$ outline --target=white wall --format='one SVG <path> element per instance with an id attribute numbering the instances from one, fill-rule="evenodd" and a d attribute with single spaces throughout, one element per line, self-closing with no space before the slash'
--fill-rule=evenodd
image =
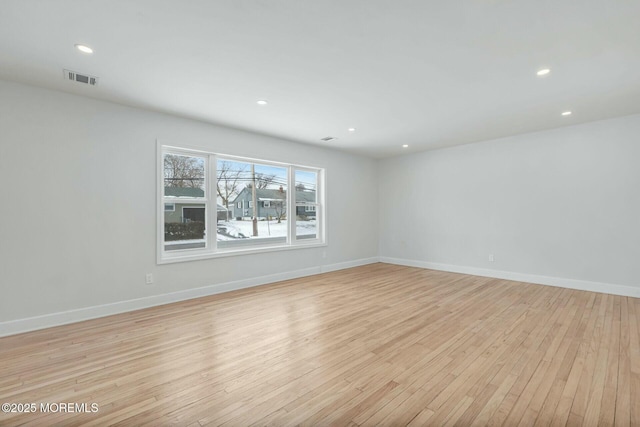
<path id="1" fill-rule="evenodd" d="M 0 335 L 178 299 L 374 261 L 379 254 L 384 261 L 640 296 L 640 115 L 382 160 L 374 160 L 171 116 L 8 82 L 0 81 L 0 181 L 2 198 L 0 216 Z M 206 147 L 218 152 L 324 167 L 327 171 L 328 247 L 249 255 L 156 266 L 156 203 L 155 199 L 156 139 Z M 146 273 L 153 272 L 156 284 L 147 287 L 143 281 Z M 488 262 L 488 254 L 494 254 L 495 262 Z M 113 303 L 101 311 L 94 307 Z"/>
<path id="2" fill-rule="evenodd" d="M 379 164 L 380 238 L 380 257 L 384 261 L 573 287 L 640 296 L 640 115 L 603 121 L 382 160 Z M 489 262 L 489 254 L 494 254 L 494 262 Z"/>
<path id="3" fill-rule="evenodd" d="M 2 199 L 0 215 L 0 326 L 4 325 L 7 332 L 90 317 L 100 311 L 80 312 L 11 326 L 11 321 L 238 281 L 243 285 L 284 277 L 290 272 L 310 273 L 366 261 L 377 256 L 377 214 L 352 215 L 348 212 L 377 212 L 376 160 L 161 114 L 8 82 L 0 81 L 0 180 Z M 239 256 L 156 266 L 156 139 L 205 147 L 218 152 L 327 168 L 328 247 Z M 118 306 L 103 313 L 164 301 L 148 299 L 146 303 Z M 153 272 L 155 285 L 145 286 L 145 275 Z"/>

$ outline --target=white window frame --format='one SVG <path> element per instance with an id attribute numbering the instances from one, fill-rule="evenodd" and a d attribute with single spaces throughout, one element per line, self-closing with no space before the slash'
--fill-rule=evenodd
<path id="1" fill-rule="evenodd" d="M 316 210 L 314 211 L 316 218 L 316 229 L 318 234 L 324 226 L 324 211 L 317 213 L 316 211 L 324 207 L 324 191 L 320 191 L 325 187 L 319 183 L 324 181 L 324 171 L 313 168 L 308 168 L 299 166 L 295 166 L 290 169 L 290 183 L 294 184 L 295 189 L 295 175 L 296 171 L 317 173 L 317 177 L 316 202 L 295 202 L 295 190 L 292 204 L 294 209 L 295 216 L 297 217 L 298 207 L 304 207 L 306 212 L 308 212 L 308 207 L 314 207 Z M 296 235 L 295 223 L 292 230 L 289 231 Z M 318 218 L 322 219 L 319 222 Z"/>
<path id="2" fill-rule="evenodd" d="M 167 144 L 157 141 L 157 198 L 158 202 L 157 231 L 157 263 L 161 264 L 266 252 L 301 249 L 327 245 L 326 236 L 325 170 L 319 167 L 298 165 L 267 160 L 227 155 L 192 146 Z M 281 242 L 257 246 L 226 248 L 218 248 L 216 226 L 217 220 L 216 167 L 218 159 L 223 159 L 279 167 L 287 169 L 287 196 L 286 201 L 288 232 L 284 243 Z M 181 249 L 166 251 L 164 238 L 165 218 L 164 204 L 177 202 L 189 204 L 205 204 L 205 248 Z M 205 194 L 203 198 L 171 197 L 164 197 L 164 153 L 171 154 L 201 157 L 205 158 Z M 296 203 L 295 198 L 295 170 L 317 172 L 316 203 Z M 298 239 L 296 235 L 296 224 L 297 208 L 302 205 L 316 207 L 316 237 Z M 246 206 L 243 200 L 242 209 Z"/>
<path id="3" fill-rule="evenodd" d="M 175 203 L 164 203 L 165 207 L 164 208 L 165 212 L 175 212 Z M 169 209 L 167 209 L 167 205 L 169 205 L 172 207 Z"/>
<path id="4" fill-rule="evenodd" d="M 263 207 L 266 208 L 270 208 L 271 206 L 271 201 L 263 201 Z"/>
<path id="5" fill-rule="evenodd" d="M 158 179 L 158 198 L 162 207 L 165 203 L 184 204 L 181 209 L 181 220 L 184 220 L 184 208 L 190 205 L 205 205 L 205 225 L 204 248 L 194 248 L 165 251 L 164 232 L 164 217 L 165 213 L 164 209 L 158 209 L 158 217 L 161 221 L 158 225 L 158 233 L 160 240 L 158 246 L 158 263 L 161 263 L 161 253 L 166 259 L 179 258 L 171 253 L 176 252 L 185 257 L 204 251 L 211 247 L 211 233 L 209 233 L 209 224 L 216 224 L 216 216 L 212 216 L 209 206 L 209 199 L 208 195 L 211 188 L 211 172 L 207 174 L 208 170 L 212 169 L 215 174 L 215 163 L 211 165 L 211 157 L 206 153 L 196 150 L 184 149 L 176 147 L 167 147 L 163 150 L 159 150 L 158 155 L 159 172 Z M 204 158 L 205 178 L 204 184 L 205 188 L 204 197 L 173 197 L 164 195 L 164 153 L 192 157 L 200 157 Z M 213 209 L 216 211 L 213 215 L 217 215 L 217 209 Z"/>

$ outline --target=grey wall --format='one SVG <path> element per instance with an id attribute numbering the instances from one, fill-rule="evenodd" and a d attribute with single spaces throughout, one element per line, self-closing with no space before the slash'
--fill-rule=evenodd
<path id="1" fill-rule="evenodd" d="M 464 271 L 509 272 L 626 286 L 640 291 L 640 119 L 638 115 L 378 161 L 180 118 L 13 83 L 0 81 L 0 179 L 3 197 L 0 218 L 0 323 L 77 309 L 154 296 L 315 267 L 375 258 L 454 267 Z M 302 164 L 322 167 L 327 169 L 328 247 L 239 256 L 156 266 L 156 140 L 205 147 L 217 152 Z M 145 273 L 154 273 L 155 285 L 144 285 Z"/>
<path id="2" fill-rule="evenodd" d="M 2 206 L 0 219 L 0 322 L 129 300 L 323 265 L 330 265 L 377 256 L 377 215 L 350 217 L 347 212 L 362 211 L 375 212 L 377 206 L 376 161 L 370 159 L 175 117 L 23 85 L 0 81 L 0 182 L 2 186 Z M 156 139 L 176 144 L 196 145 L 223 153 L 322 167 L 327 175 L 328 247 L 248 255 L 156 266 Z M 145 286 L 145 273 L 154 273 L 155 285 Z"/>
<path id="3" fill-rule="evenodd" d="M 640 291 L 640 115 L 603 121 L 383 160 L 379 163 L 380 237 L 380 257 L 526 274 L 635 287 Z M 494 262 L 489 261 L 489 254 L 494 254 Z"/>

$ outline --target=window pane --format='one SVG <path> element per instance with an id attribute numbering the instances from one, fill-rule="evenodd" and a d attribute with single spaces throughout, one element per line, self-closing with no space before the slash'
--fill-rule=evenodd
<path id="1" fill-rule="evenodd" d="M 301 220 L 296 221 L 296 239 L 298 240 L 309 239 L 313 239 L 317 238 L 317 225 L 315 217 L 313 219 Z"/>
<path id="2" fill-rule="evenodd" d="M 203 204 L 188 204 L 174 203 L 175 211 L 165 211 L 164 238 L 166 251 L 185 249 L 204 248 L 206 245 L 205 239 L 206 231 L 206 206 Z"/>
<path id="3" fill-rule="evenodd" d="M 205 158 L 201 157 L 169 154 L 164 154 L 164 193 L 165 197 L 188 197 L 203 198 L 205 195 Z"/>
<path id="4" fill-rule="evenodd" d="M 297 170 L 295 171 L 296 203 L 317 203 L 316 193 L 317 185 L 317 172 Z"/>
<path id="5" fill-rule="evenodd" d="M 287 188 L 287 168 L 231 160 L 219 159 L 217 163 L 217 186 L 218 204 L 227 211 L 224 215 L 218 215 L 217 234 L 218 248 L 222 249 L 285 243 L 287 234 L 287 214 L 286 210 Z M 254 230 L 254 215 L 256 218 Z"/>
<path id="6" fill-rule="evenodd" d="M 317 172 L 310 171 L 296 170 L 295 173 L 296 197 L 296 240 L 307 239 L 315 239 L 317 236 L 316 211 L 317 195 L 317 183 L 318 177 Z"/>

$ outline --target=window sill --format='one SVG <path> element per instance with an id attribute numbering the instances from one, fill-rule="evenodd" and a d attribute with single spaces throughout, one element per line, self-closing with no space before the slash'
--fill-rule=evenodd
<path id="1" fill-rule="evenodd" d="M 227 250 L 215 252 L 205 252 L 199 251 L 196 253 L 183 253 L 169 256 L 165 255 L 159 255 L 157 262 L 158 265 L 201 260 L 247 255 L 274 252 L 323 247 L 327 246 L 327 242 L 310 242 L 308 243 L 301 243 L 293 245 L 284 245 L 259 248 L 232 250 Z"/>

